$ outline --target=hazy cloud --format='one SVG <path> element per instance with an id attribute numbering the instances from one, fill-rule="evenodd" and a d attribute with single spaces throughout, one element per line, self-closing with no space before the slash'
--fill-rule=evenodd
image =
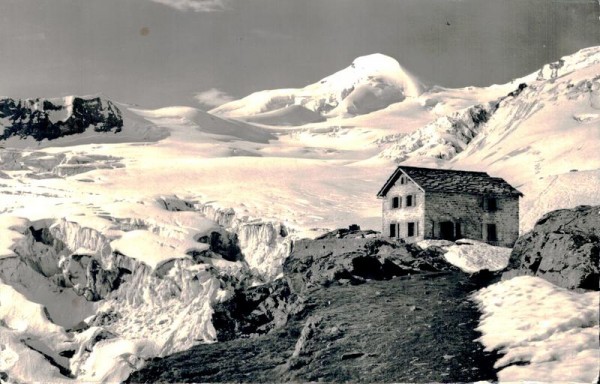
<path id="1" fill-rule="evenodd" d="M 182 11 L 207 12 L 223 11 L 223 10 L 227 9 L 226 0 L 151 0 L 151 1 L 175 8 L 176 9 Z"/>
<path id="2" fill-rule="evenodd" d="M 234 100 L 234 98 L 223 91 L 216 88 L 213 88 L 203 92 L 197 93 L 194 97 L 198 102 L 206 106 L 211 107 L 216 107 L 226 103 Z"/>

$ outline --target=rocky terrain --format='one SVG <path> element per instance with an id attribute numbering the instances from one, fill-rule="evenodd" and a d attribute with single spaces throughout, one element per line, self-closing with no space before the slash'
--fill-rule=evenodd
<path id="1" fill-rule="evenodd" d="M 96 132 L 120 132 L 123 126 L 123 120 L 119 109 L 113 102 L 96 97 L 73 97 L 71 98 L 53 100 L 39 99 L 14 99 L 8 98 L 0 99 L 0 127 L 4 125 L 4 130 L 0 136 L 0 140 L 5 140 L 14 136 L 21 138 L 32 137 L 37 141 L 50 140 L 65 136 L 82 133 L 91 128 Z"/>
<path id="2" fill-rule="evenodd" d="M 579 288 L 594 290 L 599 290 L 600 217 L 600 206 L 580 206 L 574 209 L 563 209 L 550 212 L 538 220 L 533 230 L 520 238 L 515 245 L 510 258 L 509 271 L 504 274 L 504 280 L 519 275 L 529 275 L 541 277 L 556 285 L 570 289 Z"/>
<path id="3" fill-rule="evenodd" d="M 479 315 L 474 303 L 468 299 L 469 293 L 489 283 L 491 275 L 487 274 L 466 275 L 442 259 L 442 252 L 433 247 L 425 251 L 416 246 L 388 242 L 361 232 L 339 232 L 316 240 L 303 240 L 295 243 L 293 252 L 285 262 L 283 278 L 266 285 L 238 289 L 231 299 L 216 306 L 213 321 L 220 342 L 195 346 L 189 350 L 149 362 L 146 367 L 130 376 L 129 382 L 220 382 L 325 381 L 414 382 L 428 381 L 445 382 L 491 380 L 497 379 L 492 367 L 496 355 L 483 352 L 481 345 L 472 342 L 479 335 L 475 330 Z"/>
<path id="4" fill-rule="evenodd" d="M 591 290 L 598 290 L 598 242 L 600 207 L 581 206 L 574 209 L 553 211 L 541 218 L 533 230 L 520 238 L 511 254 L 509 266 L 493 273 L 485 269 L 468 274 L 456 267 L 455 252 L 469 258 L 469 242 L 408 244 L 386 241 L 371 231 L 336 230 L 314 240 L 305 239 L 294 242 L 291 255 L 284 261 L 282 278 L 260 286 L 239 286 L 229 299 L 215 305 L 212 318 L 219 342 L 195 346 L 189 350 L 150 360 L 145 367 L 131 375 L 128 382 L 255 382 L 312 381 L 335 382 L 349 381 L 384 382 L 470 382 L 482 380 L 521 380 L 577 377 L 586 383 L 594 376 L 582 368 L 569 375 L 561 373 L 573 358 L 581 368 L 592 364 L 599 350 L 593 341 L 597 336 L 597 298 Z M 538 320 L 558 301 L 568 310 L 558 311 L 549 323 Z M 483 265 L 496 256 L 487 253 L 477 263 Z M 551 358 L 541 350 L 560 348 L 565 352 L 555 351 Z M 527 305 L 522 297 L 540 297 Z M 579 341 L 570 340 L 569 334 L 578 335 Z M 579 288 L 580 293 L 558 287 Z M 479 253 L 492 251 L 479 248 Z"/>

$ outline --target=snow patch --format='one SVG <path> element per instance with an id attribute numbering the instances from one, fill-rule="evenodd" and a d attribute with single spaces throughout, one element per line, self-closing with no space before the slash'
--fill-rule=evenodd
<path id="1" fill-rule="evenodd" d="M 598 382 L 598 361 L 600 361 L 600 347 L 598 343 L 599 325 L 599 297 L 598 292 L 579 293 L 558 287 L 538 277 L 522 276 L 492 285 L 477 292 L 472 298 L 478 303 L 482 314 L 478 330 L 483 333 L 479 340 L 488 351 L 497 350 L 504 354 L 496 363 L 494 367 L 499 368 L 498 377 L 501 382 L 520 382 L 524 381 L 547 382 Z"/>
<path id="2" fill-rule="evenodd" d="M 493 246 L 483 242 L 469 239 L 459 239 L 455 243 L 445 240 L 425 240 L 415 243 L 424 250 L 430 247 L 437 247 L 442 248 L 445 252 L 443 256 L 447 262 L 459 268 L 463 271 L 469 273 L 474 273 L 483 270 L 497 271 L 503 269 L 507 266 L 512 249 L 503 247 Z"/>

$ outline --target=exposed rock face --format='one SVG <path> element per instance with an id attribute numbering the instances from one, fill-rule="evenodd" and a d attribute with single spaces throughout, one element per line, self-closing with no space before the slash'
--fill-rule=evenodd
<path id="1" fill-rule="evenodd" d="M 45 139 L 52 140 L 64 136 L 81 133 L 92 127 L 95 132 L 120 132 L 123 126 L 123 119 L 120 111 L 112 102 L 96 97 L 88 98 L 71 97 L 63 99 L 59 102 L 41 99 L 0 99 L 0 127 L 5 128 L 0 135 L 0 140 L 4 140 L 14 136 L 25 138 L 30 136 L 39 142 Z"/>
<path id="2" fill-rule="evenodd" d="M 579 288 L 599 290 L 600 216 L 600 206 L 580 206 L 574 209 L 564 209 L 551 212 L 542 217 L 536 224 L 533 230 L 520 238 L 515 245 L 508 266 L 509 271 L 503 274 L 503 278 L 508 278 L 518 275 L 531 275 L 541 277 L 559 286 L 571 289 Z"/>

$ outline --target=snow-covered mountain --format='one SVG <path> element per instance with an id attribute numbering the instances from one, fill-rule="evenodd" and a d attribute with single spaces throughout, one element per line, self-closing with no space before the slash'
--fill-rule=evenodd
<path id="1" fill-rule="evenodd" d="M 422 92 L 423 87 L 417 79 L 401 67 L 395 59 L 380 53 L 356 58 L 350 66 L 306 87 L 298 89 L 284 89 L 256 92 L 242 99 L 230 102 L 211 110 L 212 114 L 245 119 L 249 119 L 271 125 L 279 125 L 283 122 L 290 125 L 299 125 L 319 121 L 325 117 L 362 115 L 384 108 L 391 104 L 416 97 Z"/>
<path id="2" fill-rule="evenodd" d="M 129 113 L 125 107 L 106 98 L 95 95 L 89 96 L 68 96 L 60 98 L 42 99 L 24 99 L 0 98 L 0 143 L 7 146 L 22 148 L 31 147 L 64 146 L 104 142 L 140 142 L 160 140 L 168 135 L 165 129 L 158 128 L 139 116 Z"/>
<path id="3" fill-rule="evenodd" d="M 112 132 L 117 133 L 121 131 L 123 126 L 123 120 L 119 108 L 110 101 L 95 97 L 66 97 L 61 99 L 48 100 L 42 99 L 32 99 L 16 100 L 8 98 L 0 100 L 0 124 L 4 127 L 0 140 L 5 140 L 13 136 L 24 138 L 30 136 L 39 141 L 46 139 L 51 140 L 64 136 L 83 133 L 89 128 L 97 132 Z"/>
<path id="4" fill-rule="evenodd" d="M 381 205 L 374 195 L 399 162 L 481 170 L 503 177 L 524 192 L 522 230 L 546 210 L 585 203 L 599 203 L 596 191 L 600 190 L 600 111 L 600 47 L 586 49 L 509 84 L 455 89 L 433 87 L 426 90 L 393 60 L 378 54 L 357 59 L 353 66 L 301 90 L 268 91 L 223 106 L 209 114 L 190 107 L 171 107 L 152 110 L 111 102 L 120 112 L 123 123 L 120 132 L 95 132 L 92 124 L 86 131 L 50 140 L 11 136 L 0 150 L 0 370 L 16 381 L 59 382 L 77 380 L 122 380 L 147 358 L 186 349 L 195 344 L 215 341 L 211 322 L 212 306 L 230 296 L 236 287 L 268 281 L 278 276 L 295 239 L 319 235 L 328 230 L 356 223 L 367 229 L 379 229 Z M 48 121 L 63 122 L 76 115 L 69 111 L 70 98 L 51 103 L 63 114 L 55 116 L 42 107 L 28 109 L 35 116 L 48 113 Z M 246 122 L 232 119 L 243 115 Z"/>

